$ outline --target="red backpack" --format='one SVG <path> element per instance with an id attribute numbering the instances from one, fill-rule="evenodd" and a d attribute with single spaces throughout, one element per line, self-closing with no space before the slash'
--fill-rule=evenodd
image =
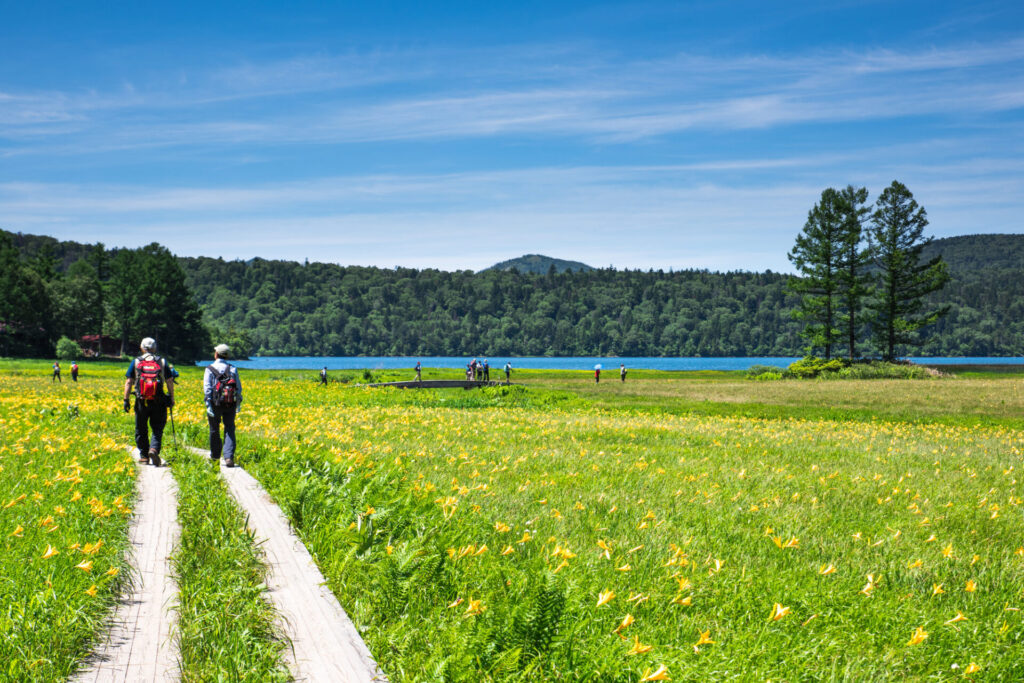
<path id="1" fill-rule="evenodd" d="M 163 365 L 157 358 L 150 356 L 136 359 L 135 369 L 136 379 L 136 394 L 139 399 L 150 401 L 155 400 L 159 394 L 163 381 Z"/>
<path id="2" fill-rule="evenodd" d="M 235 406 L 237 399 L 237 383 L 231 370 L 233 366 L 227 365 L 224 370 L 220 372 L 213 370 L 215 379 L 211 400 L 212 406 L 219 407 Z"/>

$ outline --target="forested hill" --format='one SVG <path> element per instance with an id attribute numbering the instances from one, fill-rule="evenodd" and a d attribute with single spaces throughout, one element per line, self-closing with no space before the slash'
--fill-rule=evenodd
<path id="1" fill-rule="evenodd" d="M 600 269 L 538 274 L 492 269 L 480 272 L 369 268 L 256 259 L 246 262 L 204 258 L 178 259 L 209 325 L 249 339 L 253 353 L 287 355 L 475 355 L 664 355 L 668 356 L 801 355 L 805 345 L 790 314 L 794 301 L 785 291 L 787 276 L 775 273 L 716 273 L 692 270 L 673 272 Z M 937 240 L 933 245 L 948 261 L 953 280 L 936 298 L 951 305 L 951 313 L 927 333 L 925 343 L 913 352 L 925 355 L 1024 355 L 1024 235 L 980 235 Z M 91 247 L 18 234 L 15 241 L 27 256 L 47 242 L 64 267 Z"/>
<path id="2" fill-rule="evenodd" d="M 553 267 L 558 274 L 567 271 L 592 271 L 593 267 L 581 262 L 564 260 L 536 254 L 528 254 L 517 258 L 504 261 L 494 265 L 487 270 L 510 270 L 515 269 L 523 273 L 546 274 Z"/>

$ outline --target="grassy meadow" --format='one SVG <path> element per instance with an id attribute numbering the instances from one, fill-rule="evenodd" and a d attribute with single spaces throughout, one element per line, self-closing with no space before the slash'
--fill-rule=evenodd
<path id="1" fill-rule="evenodd" d="M 519 371 L 512 378 L 524 386 L 426 391 L 358 388 L 359 377 L 317 388 L 314 372 L 242 372 L 246 400 L 239 417 L 239 462 L 260 480 L 290 518 L 391 680 L 942 680 L 1021 680 L 1024 672 L 1024 524 L 1020 478 L 1024 402 L 1016 375 L 998 374 L 926 380 L 748 382 L 736 373 L 657 373 L 632 370 L 625 385 L 612 373 L 596 385 L 590 373 Z M 15 499 L 32 473 L 46 478 L 45 442 L 62 436 L 67 454 L 89 441 L 70 425 L 85 421 L 121 464 L 132 427 L 118 405 L 121 366 L 84 364 L 80 385 L 50 386 L 46 363 L 4 362 L 0 375 L 4 439 L 0 497 Z M 244 532 L 244 523 L 225 511 L 222 525 L 206 524 L 185 495 L 181 510 L 185 532 L 197 527 L 210 550 L 192 560 L 197 609 L 211 619 L 227 604 L 201 576 L 233 556 L 259 557 L 241 538 L 238 548 L 218 538 Z M 240 676 L 275 675 L 275 649 L 257 591 L 238 591 L 252 611 L 239 610 L 264 658 L 219 653 L 237 663 Z M 202 446 L 205 435 L 199 369 L 186 368 L 178 385 L 178 439 Z M 6 552 L 0 567 L 40 563 L 44 549 L 13 544 L 7 528 L 36 518 L 10 516 L 24 501 L 0 512 Z M 168 449 L 178 485 L 216 489 L 198 461 Z M 34 596 L 46 568 L 4 584 L 4 606 L 13 587 Z M 236 571 L 244 585 L 259 586 L 259 568 L 240 560 Z M 27 622 L 9 617 L 0 632 L 20 634 Z M 457 376 L 458 371 L 427 370 L 423 377 Z M 10 434 L 22 440 L 24 452 L 15 457 Z M 407 379 L 410 373 L 383 373 L 374 379 Z"/>

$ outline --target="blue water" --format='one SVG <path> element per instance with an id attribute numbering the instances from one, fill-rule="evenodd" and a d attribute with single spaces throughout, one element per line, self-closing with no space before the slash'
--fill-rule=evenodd
<path id="1" fill-rule="evenodd" d="M 629 369 L 686 370 L 745 370 L 754 365 L 786 366 L 798 359 L 794 357 L 728 357 L 710 358 L 660 357 L 495 357 L 488 358 L 492 372 L 500 375 L 506 361 L 510 361 L 513 368 L 591 370 L 599 363 L 607 371 L 616 371 L 621 362 Z M 257 357 L 247 361 L 234 362 L 240 368 L 317 370 L 326 365 L 329 370 L 364 369 L 412 369 L 418 360 L 426 368 L 465 368 L 472 357 L 432 357 L 359 356 L 355 357 Z M 1024 365 L 1024 357 L 1004 358 L 972 357 L 936 357 L 932 358 L 910 358 L 914 362 L 932 364 L 993 364 Z M 207 365 L 211 361 L 204 361 L 199 365 Z M 482 362 L 484 357 L 476 357 Z"/>

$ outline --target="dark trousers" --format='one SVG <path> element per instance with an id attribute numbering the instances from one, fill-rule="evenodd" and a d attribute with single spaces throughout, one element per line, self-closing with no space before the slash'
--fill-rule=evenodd
<path id="1" fill-rule="evenodd" d="M 135 399 L 135 443 L 141 455 L 146 455 L 149 450 L 153 450 L 159 455 L 160 451 L 163 432 L 167 422 L 168 412 L 167 406 L 163 400 L 159 398 L 153 401 L 145 401 L 141 399 Z M 148 436 L 151 428 L 153 437 Z"/>
<path id="2" fill-rule="evenodd" d="M 77 382 L 78 377 L 78 373 L 72 370 L 71 377 L 74 382 Z"/>
<path id="3" fill-rule="evenodd" d="M 213 415 L 207 414 L 209 426 L 209 441 L 211 458 L 215 459 L 220 458 L 222 454 L 225 459 L 233 459 L 236 445 L 235 434 L 235 405 L 223 408 L 213 408 Z M 220 434 L 220 424 L 223 420 L 224 432 L 223 443 Z"/>
<path id="4" fill-rule="evenodd" d="M 62 382 L 61 377 L 60 371 L 54 371 L 53 376 L 51 381 L 55 381 Z"/>

